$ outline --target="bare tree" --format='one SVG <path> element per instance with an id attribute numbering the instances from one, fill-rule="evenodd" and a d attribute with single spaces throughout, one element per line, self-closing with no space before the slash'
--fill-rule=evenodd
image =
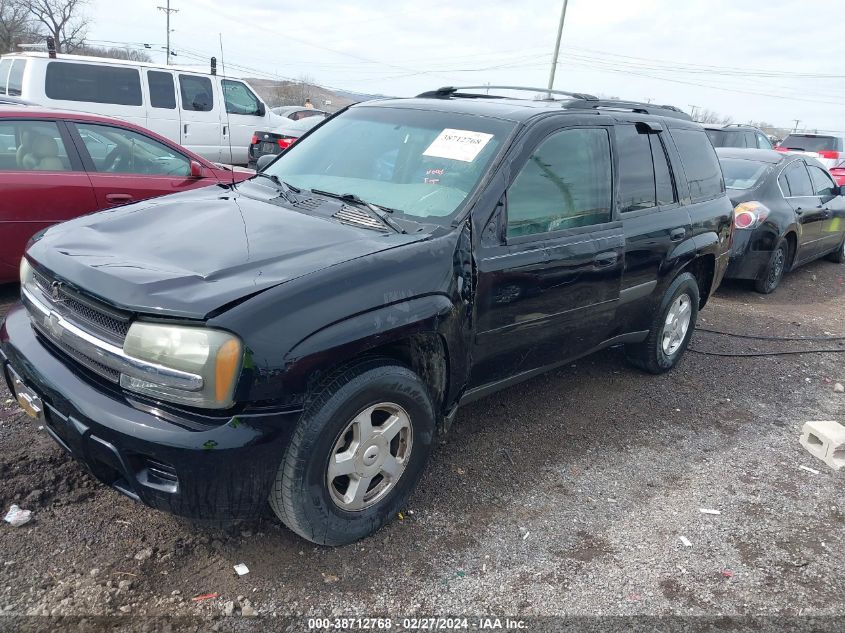
<path id="1" fill-rule="evenodd" d="M 84 45 L 87 23 L 82 12 L 88 0 L 22 0 L 33 19 L 43 26 L 47 35 L 53 38 L 58 52 L 69 53 L 75 52 Z"/>
<path id="2" fill-rule="evenodd" d="M 22 0 L 0 0 L 0 53 L 14 52 L 20 43 L 28 43 L 38 38 L 37 29 L 33 22 L 32 17 L 27 7 Z"/>
<path id="3" fill-rule="evenodd" d="M 143 51 L 129 48 L 111 47 L 102 47 L 83 45 L 75 50 L 76 54 L 94 56 L 149 63 L 153 61 L 150 55 Z"/>
<path id="4" fill-rule="evenodd" d="M 699 123 L 706 124 L 716 124 L 727 125 L 733 122 L 732 116 L 724 116 L 709 109 L 706 108 L 699 111 L 696 119 Z"/>

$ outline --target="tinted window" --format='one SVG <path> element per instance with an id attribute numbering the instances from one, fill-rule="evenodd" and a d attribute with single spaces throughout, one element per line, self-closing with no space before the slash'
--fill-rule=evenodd
<path id="1" fill-rule="evenodd" d="M 142 105 L 140 76 L 138 70 L 107 65 L 99 65 L 57 62 L 51 62 L 47 65 L 45 88 L 47 97 L 52 99 L 136 106 Z"/>
<path id="2" fill-rule="evenodd" d="M 56 123 L 44 121 L 1 121 L 0 126 L 0 171 L 70 171 L 71 167 L 65 146 Z"/>
<path id="3" fill-rule="evenodd" d="M 159 142 L 144 135 L 126 129 L 104 125 L 76 123 L 76 127 L 93 162 L 97 172 L 156 175 L 185 176 L 190 175 L 190 162 L 188 158 Z"/>
<path id="4" fill-rule="evenodd" d="M 771 164 L 749 160 L 729 158 L 722 158 L 720 161 L 726 186 L 735 189 L 750 189 L 756 186 L 770 170 Z"/>
<path id="5" fill-rule="evenodd" d="M 12 65 L 8 80 L 7 94 L 10 96 L 21 96 L 22 92 L 23 77 L 26 65 L 26 60 L 15 60 Z"/>
<path id="6" fill-rule="evenodd" d="M 781 142 L 780 146 L 789 149 L 802 150 L 810 152 L 829 151 L 843 151 L 842 142 L 840 138 L 829 136 L 810 135 L 790 134 Z"/>
<path id="7" fill-rule="evenodd" d="M 179 77 L 182 105 L 183 110 L 204 112 L 211 111 L 214 103 L 213 96 L 212 84 L 209 78 L 205 77 L 186 75 L 180 75 Z"/>
<path id="8" fill-rule="evenodd" d="M 648 135 L 651 146 L 655 175 L 656 196 L 658 205 L 663 205 L 670 204 L 676 201 L 675 189 L 673 180 L 665 149 L 660 135 L 656 134 Z"/>
<path id="9" fill-rule="evenodd" d="M 671 133 L 679 152 L 689 186 L 691 197 L 694 201 L 709 198 L 718 195 L 724 191 L 721 169 L 713 147 L 704 133 L 696 130 L 680 129 L 672 129 Z"/>
<path id="10" fill-rule="evenodd" d="M 532 154 L 507 192 L 508 236 L 513 237 L 566 229 L 608 222 L 611 218 L 611 196 L 612 182 L 609 137 L 604 129 L 573 129 L 559 132 L 544 141 Z"/>
<path id="11" fill-rule="evenodd" d="M 824 170 L 814 165 L 810 165 L 809 169 L 815 194 L 822 196 L 832 196 L 836 184 L 828 173 Z"/>
<path id="12" fill-rule="evenodd" d="M 781 182 L 785 179 L 788 189 L 784 189 L 785 195 L 793 197 L 802 196 L 810 196 L 814 195 L 813 187 L 805 165 L 801 160 L 792 163 L 785 169 L 782 175 Z"/>
<path id="13" fill-rule="evenodd" d="M 624 212 L 648 208 L 656 206 L 655 187 L 655 174 L 653 166 L 650 143 L 648 134 L 640 134 L 634 125 L 616 125 L 617 152 L 619 157 L 620 210 Z"/>
<path id="14" fill-rule="evenodd" d="M 761 149 L 772 149 L 772 145 L 769 139 L 763 134 L 757 133 L 756 135 L 757 143 L 757 147 Z"/>
<path id="15" fill-rule="evenodd" d="M 6 94 L 7 81 L 9 72 L 11 67 L 12 61 L 11 59 L 4 59 L 0 61 L 0 94 Z"/>
<path id="16" fill-rule="evenodd" d="M 176 109 L 176 102 L 173 78 L 173 74 L 166 72 L 148 71 L 147 75 L 150 94 L 150 105 L 155 108 L 172 109 Z"/>
<path id="17" fill-rule="evenodd" d="M 745 138 L 743 133 L 735 130 L 711 129 L 707 129 L 706 133 L 714 147 L 735 147 L 740 148 L 745 147 Z"/>
<path id="18" fill-rule="evenodd" d="M 235 114 L 261 116 L 260 102 L 253 92 L 242 82 L 227 80 L 223 80 L 222 84 L 227 113 Z"/>

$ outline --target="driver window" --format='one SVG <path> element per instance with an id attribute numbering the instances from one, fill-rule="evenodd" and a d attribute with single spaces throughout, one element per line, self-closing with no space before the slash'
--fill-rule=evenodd
<path id="1" fill-rule="evenodd" d="M 76 127 L 97 172 L 109 173 L 157 175 L 184 177 L 190 176 L 190 159 L 161 143 L 138 133 L 125 129 L 102 125 L 77 123 Z"/>
<path id="2" fill-rule="evenodd" d="M 575 228 L 609 222 L 611 218 L 611 199 L 612 185 L 610 143 L 607 130 L 595 128 L 563 130 L 546 139 L 531 155 L 509 189 L 507 195 L 507 234 L 509 238 Z"/>
<path id="3" fill-rule="evenodd" d="M 261 112 L 260 103 L 257 97 L 241 82 L 223 79 L 222 84 L 227 113 L 243 115 L 261 116 Z"/>

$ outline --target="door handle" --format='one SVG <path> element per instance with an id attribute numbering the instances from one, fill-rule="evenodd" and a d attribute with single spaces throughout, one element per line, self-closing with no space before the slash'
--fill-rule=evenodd
<path id="1" fill-rule="evenodd" d="M 228 132 L 228 128 L 225 124 L 223 127 L 223 132 L 222 130 L 223 136 L 227 136 Z"/>
<path id="2" fill-rule="evenodd" d="M 109 193 L 111 194 L 106 194 L 105 198 L 107 202 L 115 204 L 131 201 L 132 199 L 132 195 L 127 193 Z"/>
<path id="3" fill-rule="evenodd" d="M 686 228 L 680 228 L 674 230 L 670 232 L 670 241 L 677 242 L 683 240 L 686 234 Z"/>
<path id="4" fill-rule="evenodd" d="M 597 268 L 603 268 L 611 266 L 615 264 L 618 260 L 618 254 L 615 252 L 607 252 L 605 253 L 600 253 L 594 257 L 594 263 Z"/>
<path id="5" fill-rule="evenodd" d="M 186 135 L 188 134 L 189 125 L 186 122 L 183 126 L 183 134 Z"/>

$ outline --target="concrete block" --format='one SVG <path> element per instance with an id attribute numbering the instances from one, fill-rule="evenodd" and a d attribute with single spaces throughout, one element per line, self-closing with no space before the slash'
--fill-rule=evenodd
<path id="1" fill-rule="evenodd" d="M 834 421 L 807 421 L 803 427 L 800 442 L 808 452 L 822 461 L 835 470 L 842 468 L 845 464 L 845 426 Z"/>

